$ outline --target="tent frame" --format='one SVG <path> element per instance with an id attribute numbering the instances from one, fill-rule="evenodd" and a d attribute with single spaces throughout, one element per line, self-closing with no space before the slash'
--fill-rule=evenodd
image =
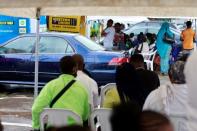
<path id="1" fill-rule="evenodd" d="M 41 8 L 37 8 L 36 11 L 36 22 L 37 20 L 36 29 L 36 37 L 35 52 L 35 69 L 34 73 L 35 71 L 34 76 L 34 99 L 37 97 L 38 93 L 38 80 L 39 66 L 39 48 L 38 50 L 39 44 L 39 39 L 40 39 L 39 35 L 40 21 L 40 16 Z"/>

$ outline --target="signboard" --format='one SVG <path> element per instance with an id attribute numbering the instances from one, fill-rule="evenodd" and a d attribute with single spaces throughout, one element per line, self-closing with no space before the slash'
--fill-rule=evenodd
<path id="1" fill-rule="evenodd" d="M 29 33 L 30 29 L 30 23 L 28 18 L 14 17 L 10 16 L 0 15 L 0 39 L 1 37 L 0 42 L 0 44 L 8 40 L 21 34 Z"/>
<path id="2" fill-rule="evenodd" d="M 79 33 L 80 31 L 81 16 L 71 16 L 59 17 L 49 16 L 48 22 L 49 30 L 49 31 L 53 31 L 68 32 Z"/>
<path id="3" fill-rule="evenodd" d="M 25 27 L 26 25 L 26 19 L 19 19 L 19 27 Z"/>

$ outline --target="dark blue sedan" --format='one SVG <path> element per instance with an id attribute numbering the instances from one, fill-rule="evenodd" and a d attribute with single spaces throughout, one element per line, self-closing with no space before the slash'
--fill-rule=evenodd
<path id="1" fill-rule="evenodd" d="M 124 53 L 118 52 L 113 52 L 107 51 L 101 46 L 92 41 L 85 37 L 77 34 L 50 33 L 40 33 L 39 54 L 39 86 L 43 86 L 47 82 L 55 78 L 60 74 L 59 65 L 59 61 L 63 56 L 68 55 L 72 55 L 76 53 L 81 54 L 85 60 L 86 68 L 99 85 L 102 85 L 107 83 L 114 82 L 114 75 L 116 66 L 120 64 L 125 61 Z M 35 45 L 36 39 L 35 34 L 26 34 L 28 35 L 23 35 L 15 38 L 7 42 L 0 47 L 0 84 L 11 84 L 34 85 L 34 75 L 35 49 Z"/>

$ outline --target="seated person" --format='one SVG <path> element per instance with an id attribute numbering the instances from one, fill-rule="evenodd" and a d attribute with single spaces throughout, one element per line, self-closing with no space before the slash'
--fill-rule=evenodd
<path id="1" fill-rule="evenodd" d="M 145 68 L 144 59 L 142 55 L 140 54 L 135 54 L 130 57 L 130 64 L 132 64 L 135 68 L 138 75 L 139 75 L 140 81 L 142 84 L 144 88 L 145 93 L 144 91 L 145 97 L 144 95 L 145 99 L 149 94 L 150 92 L 154 90 L 160 86 L 160 81 L 158 76 L 154 71 L 146 70 Z"/>
<path id="2" fill-rule="evenodd" d="M 136 53 L 145 53 L 149 52 L 149 44 L 146 40 L 146 38 L 144 35 L 144 41 L 137 46 L 136 49 L 137 50 Z"/>
<path id="3" fill-rule="evenodd" d="M 97 103 L 98 99 L 97 101 L 98 97 L 98 87 L 96 81 L 91 78 L 86 74 L 83 71 L 84 67 L 85 63 L 84 65 L 84 60 L 82 56 L 78 54 L 73 55 L 72 57 L 77 64 L 78 68 L 76 80 L 80 81 L 84 86 L 87 90 L 89 95 L 89 103 L 91 107 L 92 110 L 96 107 L 98 106 L 98 101 Z"/>
<path id="4" fill-rule="evenodd" d="M 71 56 L 64 56 L 60 61 L 60 66 L 61 72 L 62 74 L 57 78 L 53 80 L 52 80 L 45 85 L 38 96 L 35 100 L 32 107 L 32 127 L 37 130 L 41 127 L 39 121 L 40 115 L 43 110 L 48 107 L 53 108 L 68 109 L 74 112 L 79 115 L 84 122 L 88 120 L 90 112 L 89 102 L 88 97 L 89 99 L 88 93 L 84 86 L 78 81 L 75 80 L 75 79 L 77 72 L 77 64 Z M 58 95 L 64 88 L 65 90 L 67 86 L 67 90 L 57 99 L 56 99 Z M 75 121 L 69 119 L 68 123 L 71 124 L 75 124 Z M 71 85 L 68 88 L 67 85 Z"/>
<path id="5" fill-rule="evenodd" d="M 134 103 L 130 102 L 128 103 L 122 103 L 113 107 L 112 112 L 111 118 L 110 119 L 112 130 L 113 131 L 139 131 L 139 127 L 138 120 L 140 116 L 141 110 L 139 106 Z"/>
<path id="6" fill-rule="evenodd" d="M 157 89 L 151 92 L 149 96 L 147 98 L 144 105 L 143 109 L 146 110 L 151 110 L 155 111 L 168 115 L 170 119 L 174 125 L 175 129 L 175 131 L 181 130 L 182 131 L 187 131 L 186 121 L 187 123 L 186 114 L 187 97 L 188 91 L 187 86 L 185 82 L 185 77 L 183 72 L 184 70 L 184 66 L 185 62 L 181 61 L 178 61 L 171 65 L 169 72 L 169 77 L 172 84 L 168 84 L 163 86 L 161 86 Z M 178 120 L 177 118 L 178 116 Z"/>
<path id="7" fill-rule="evenodd" d="M 140 79 L 137 74 L 134 67 L 131 64 L 127 63 L 123 63 L 121 66 L 117 67 L 116 74 L 116 89 L 115 88 L 107 93 L 106 94 L 106 98 L 104 102 L 104 107 L 109 108 L 113 107 L 115 105 L 123 102 L 130 101 L 134 102 L 140 106 L 141 108 L 143 105 L 145 100 L 144 96 L 144 92 L 142 86 L 141 82 L 140 84 Z M 116 100 L 118 101 L 115 101 Z"/>
<path id="8" fill-rule="evenodd" d="M 159 113 L 152 111 L 144 111 L 142 112 L 138 106 L 134 103 L 128 102 L 130 103 L 123 103 L 114 107 L 113 106 L 112 114 L 110 119 L 112 128 L 112 131 L 173 131 L 173 127 L 169 119 L 165 116 Z"/>

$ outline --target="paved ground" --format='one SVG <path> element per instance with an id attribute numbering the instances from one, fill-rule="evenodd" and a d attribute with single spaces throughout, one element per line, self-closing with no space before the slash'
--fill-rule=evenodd
<path id="1" fill-rule="evenodd" d="M 33 91 L 31 90 L 13 90 L 11 91 L 15 93 L 11 93 L 7 91 L 0 94 L 0 117 L 4 127 L 4 131 L 29 131 L 32 129 L 31 126 L 31 108 L 33 101 Z"/>
<path id="2" fill-rule="evenodd" d="M 34 90 L 26 89 L 14 90 L 2 92 L 1 90 L 0 97 L 0 117 L 2 122 L 4 126 L 4 131 L 29 131 L 32 129 L 31 126 L 31 108 L 33 101 L 33 91 Z M 163 84 L 164 84 L 170 81 L 169 80 L 167 76 L 160 76 L 160 83 Z"/>

